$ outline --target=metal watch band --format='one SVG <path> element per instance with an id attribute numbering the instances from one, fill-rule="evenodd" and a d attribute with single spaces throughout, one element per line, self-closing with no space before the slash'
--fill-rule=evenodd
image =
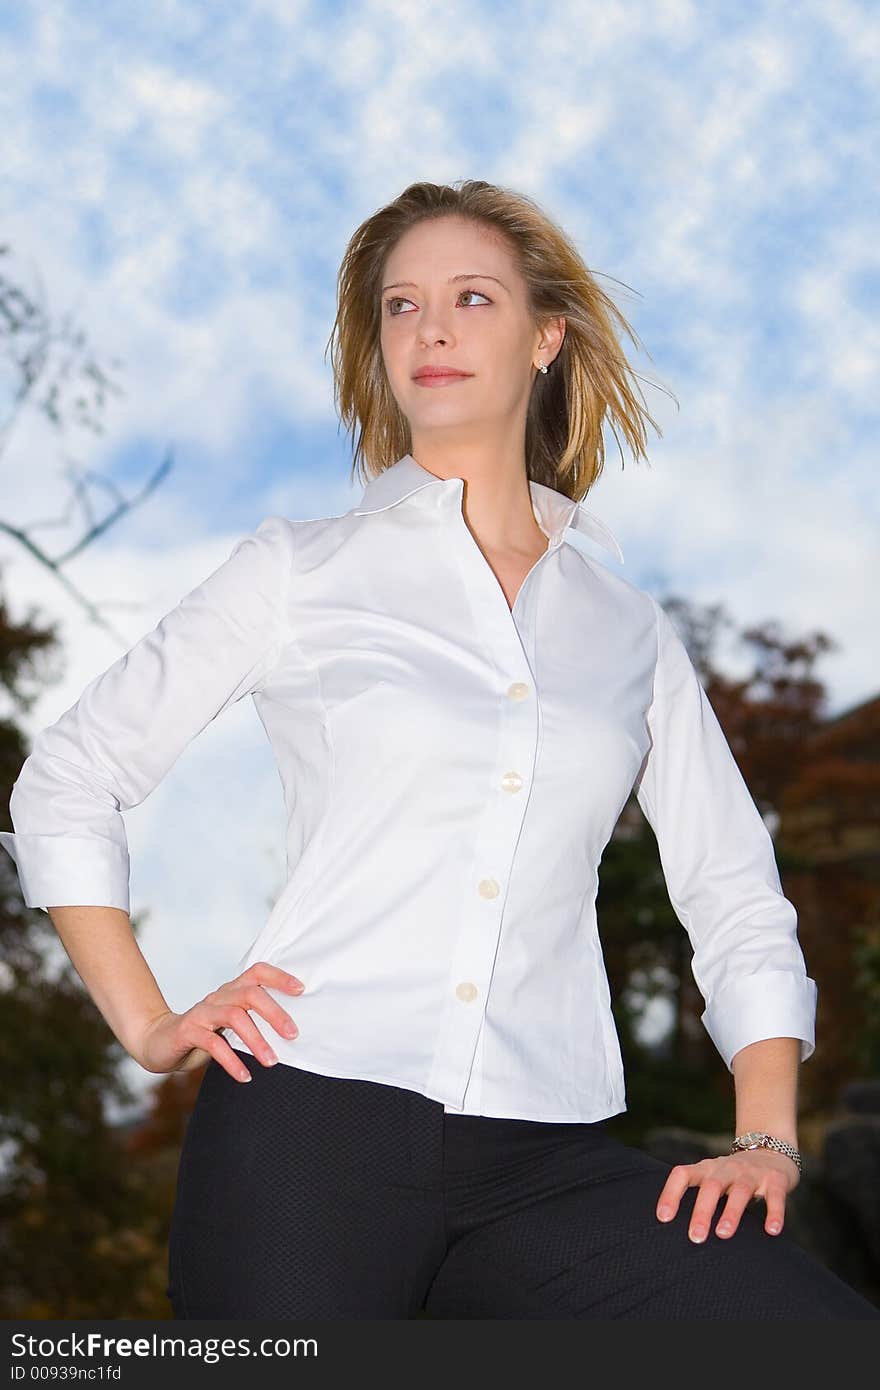
<path id="1" fill-rule="evenodd" d="M 735 1137 L 730 1152 L 732 1154 L 740 1151 L 762 1147 L 771 1149 L 782 1153 L 793 1159 L 797 1166 L 799 1173 L 802 1173 L 802 1160 L 799 1151 L 789 1143 L 768 1134 L 756 1132 L 750 1132 L 743 1135 Z"/>

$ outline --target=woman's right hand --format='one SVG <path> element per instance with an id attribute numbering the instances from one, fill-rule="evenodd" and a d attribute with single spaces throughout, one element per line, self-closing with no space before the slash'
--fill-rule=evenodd
<path id="1" fill-rule="evenodd" d="M 279 1060 L 250 1017 L 248 1009 L 263 1016 L 280 1035 L 293 1039 L 299 1031 L 290 1016 L 266 991 L 265 986 L 301 995 L 305 985 L 296 977 L 265 961 L 257 961 L 233 980 L 223 984 L 181 1015 L 170 1010 L 149 1022 L 134 1057 L 148 1072 L 163 1073 L 196 1069 L 213 1057 L 235 1080 L 250 1081 L 251 1075 L 227 1041 L 220 1036 L 219 1029 L 230 1026 L 258 1059 L 267 1066 Z"/>

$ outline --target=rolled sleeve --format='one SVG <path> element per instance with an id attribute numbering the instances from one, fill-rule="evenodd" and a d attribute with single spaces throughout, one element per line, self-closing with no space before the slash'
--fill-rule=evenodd
<path id="1" fill-rule="evenodd" d="M 731 1073 L 732 1061 L 738 1051 L 753 1042 L 774 1037 L 793 1037 L 801 1040 L 801 1062 L 805 1061 L 815 1051 L 814 1034 L 818 987 L 813 979 L 790 970 L 765 971 L 733 980 L 714 997 L 702 1015 L 703 1024 Z"/>
<path id="2" fill-rule="evenodd" d="M 817 986 L 809 976 L 798 938 L 796 908 L 783 894 L 772 839 L 749 791 L 685 647 L 666 611 L 652 599 L 656 613 L 658 645 L 653 697 L 647 718 L 651 743 L 634 787 L 637 799 L 655 834 L 670 901 L 693 946 L 692 973 L 706 1005 L 701 1021 L 730 1072 L 736 1051 L 757 1040 L 790 1036 L 800 1039 L 802 1063 L 814 1053 Z"/>
<path id="3" fill-rule="evenodd" d="M 270 516 L 237 541 L 226 561 L 191 591 L 144 637 L 85 688 L 77 702 L 38 735 L 14 785 L 9 805 L 14 832 L 0 832 L 0 843 L 15 862 L 25 904 L 45 910 L 54 905 L 108 905 L 130 912 L 128 844 L 122 812 L 139 804 L 156 787 L 186 747 L 221 711 L 258 688 L 271 670 L 284 643 L 291 567 L 291 526 L 282 516 Z"/>

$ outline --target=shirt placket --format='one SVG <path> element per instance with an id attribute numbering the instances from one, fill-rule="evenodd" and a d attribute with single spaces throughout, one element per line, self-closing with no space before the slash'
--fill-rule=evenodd
<path id="1" fill-rule="evenodd" d="M 495 761 L 486 778 L 484 809 L 475 830 L 469 878 L 463 897 L 459 925 L 445 986 L 446 997 L 427 1088 L 457 1107 L 476 1101 L 482 1078 L 474 1070 L 476 1044 L 481 1033 L 495 960 L 500 942 L 509 882 L 533 781 L 540 729 L 537 690 L 523 640 L 500 584 L 467 527 L 461 511 L 462 485 L 442 501 L 454 514 L 444 517 L 444 535 L 462 575 L 479 640 L 495 673 L 498 732 Z M 533 585 L 536 570 L 560 542 L 555 538 L 527 575 L 513 608 L 522 611 L 526 585 Z"/>

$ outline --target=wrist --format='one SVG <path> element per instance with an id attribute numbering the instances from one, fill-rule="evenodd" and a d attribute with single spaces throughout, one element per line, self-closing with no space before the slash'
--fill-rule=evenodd
<path id="1" fill-rule="evenodd" d="M 739 1133 L 735 1136 L 729 1152 L 731 1155 L 741 1152 L 751 1152 L 761 1148 L 782 1154 L 792 1160 L 796 1167 L 799 1175 L 802 1173 L 802 1158 L 797 1145 L 779 1135 L 762 1130 L 753 1130 Z"/>
<path id="2" fill-rule="evenodd" d="M 146 1044 L 150 1035 L 157 1024 L 174 1012 L 167 1004 L 161 1011 L 152 1014 L 138 1021 L 137 1025 L 125 1040 L 121 1040 L 132 1058 L 142 1066 L 145 1066 Z"/>
<path id="3" fill-rule="evenodd" d="M 733 1132 L 733 1138 L 751 1132 L 761 1132 L 769 1134 L 798 1148 L 798 1138 L 797 1123 L 795 1119 L 788 1118 L 777 1121 L 765 1116 L 746 1113 L 736 1115 L 736 1126 Z"/>

